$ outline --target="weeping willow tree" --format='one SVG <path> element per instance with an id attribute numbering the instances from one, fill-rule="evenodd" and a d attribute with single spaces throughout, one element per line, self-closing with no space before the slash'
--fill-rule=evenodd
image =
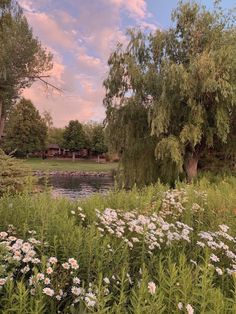
<path id="1" fill-rule="evenodd" d="M 229 144 L 230 136 L 233 126 L 233 113 L 235 106 L 236 32 L 232 22 L 233 18 L 232 14 L 225 15 L 218 6 L 211 12 L 196 3 L 180 3 L 171 16 L 175 26 L 165 31 L 158 30 L 152 34 L 146 34 L 139 30 L 129 31 L 130 41 L 126 48 L 119 44 L 108 60 L 109 70 L 108 76 L 104 83 L 106 94 L 104 101 L 106 108 L 106 117 L 108 141 L 113 148 L 120 153 L 122 169 L 127 182 L 144 184 L 154 181 L 159 177 L 168 181 L 176 178 L 184 173 L 190 182 L 197 174 L 198 163 L 202 155 L 219 143 L 223 146 Z"/>

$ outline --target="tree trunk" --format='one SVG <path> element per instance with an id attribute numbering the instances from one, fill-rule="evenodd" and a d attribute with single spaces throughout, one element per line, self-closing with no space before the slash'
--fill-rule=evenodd
<path id="1" fill-rule="evenodd" d="M 75 162 L 75 152 L 72 152 L 72 161 Z"/>
<path id="2" fill-rule="evenodd" d="M 3 135 L 5 124 L 5 117 L 3 111 L 3 105 L 1 101 L 0 99 L 0 144 L 3 136 Z"/>
<path id="3" fill-rule="evenodd" d="M 187 158 L 185 164 L 185 170 L 187 175 L 187 179 L 189 183 L 191 183 L 193 179 L 197 176 L 197 172 L 199 157 L 197 156 L 192 155 Z"/>

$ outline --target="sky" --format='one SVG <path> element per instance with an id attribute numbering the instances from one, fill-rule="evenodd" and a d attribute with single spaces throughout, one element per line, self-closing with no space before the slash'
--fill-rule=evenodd
<path id="1" fill-rule="evenodd" d="M 171 25 L 171 11 L 176 7 L 178 0 L 18 0 L 35 35 L 47 49 L 53 53 L 53 60 L 54 66 L 51 72 L 49 81 L 63 90 L 62 93 L 45 89 L 45 86 L 40 83 L 35 83 L 28 89 L 24 91 L 23 96 L 32 100 L 34 104 L 41 113 L 45 110 L 51 112 L 55 127 L 64 127 L 71 120 L 79 120 L 80 122 L 95 121 L 101 122 L 105 117 L 105 110 L 102 103 L 105 92 L 102 84 L 108 73 L 107 61 L 110 54 L 118 42 L 127 43 L 126 29 L 132 27 L 140 27 L 154 32 L 156 28 L 165 29 Z M 236 5 L 236 0 L 222 0 L 222 8 L 230 8 Z M 198 2 L 211 8 L 214 0 L 199 0 Z"/>

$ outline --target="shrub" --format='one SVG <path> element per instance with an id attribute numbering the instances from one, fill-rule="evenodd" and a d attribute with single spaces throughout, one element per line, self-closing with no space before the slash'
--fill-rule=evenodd
<path id="1" fill-rule="evenodd" d="M 0 196 L 1 196 L 5 193 L 9 192 L 10 193 L 15 193 L 24 190 L 26 186 L 29 181 L 29 177 L 30 173 L 28 168 L 20 161 L 8 156 L 0 149 Z"/>

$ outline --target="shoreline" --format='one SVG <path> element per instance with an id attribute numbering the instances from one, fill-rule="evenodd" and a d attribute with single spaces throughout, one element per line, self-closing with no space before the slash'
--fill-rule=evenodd
<path id="1" fill-rule="evenodd" d="M 32 175 L 41 177 L 46 176 L 55 176 L 53 175 L 60 176 L 70 176 L 87 177 L 114 177 L 114 172 L 112 171 L 102 172 L 84 171 L 62 171 L 58 170 L 53 171 L 49 171 L 35 170 Z"/>

